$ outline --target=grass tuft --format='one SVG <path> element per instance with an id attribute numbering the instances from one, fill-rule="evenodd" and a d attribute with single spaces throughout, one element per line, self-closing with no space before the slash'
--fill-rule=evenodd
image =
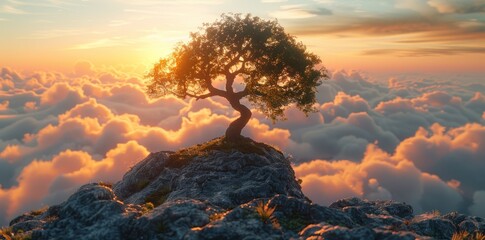
<path id="1" fill-rule="evenodd" d="M 21 229 L 19 232 L 15 233 L 13 232 L 11 227 L 0 228 L 0 237 L 2 237 L 2 239 L 11 240 L 28 240 L 32 239 L 32 233 L 30 232 L 24 233 Z"/>
<path id="2" fill-rule="evenodd" d="M 485 240 L 485 234 L 484 234 L 480 232 L 476 232 L 473 234 L 471 234 L 466 231 L 462 231 L 458 232 L 455 232 L 452 237 L 451 240 Z"/>
<path id="3" fill-rule="evenodd" d="M 142 213 L 145 214 L 153 210 L 155 206 L 154 205 L 153 203 L 149 202 L 146 203 L 142 205 L 141 204 L 142 209 Z"/>
<path id="4" fill-rule="evenodd" d="M 260 201 L 255 208 L 257 210 L 256 211 L 260 217 L 261 221 L 266 224 L 270 223 L 272 224 L 274 228 L 278 229 L 281 227 L 278 221 L 274 216 L 273 214 L 275 210 L 276 207 L 269 207 L 269 205 L 263 201 Z"/>

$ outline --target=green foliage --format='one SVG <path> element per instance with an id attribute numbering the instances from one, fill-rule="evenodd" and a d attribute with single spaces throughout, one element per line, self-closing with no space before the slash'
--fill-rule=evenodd
<path id="1" fill-rule="evenodd" d="M 149 202 L 144 203 L 146 204 L 141 205 L 142 209 L 142 213 L 145 214 L 149 212 L 155 208 L 153 207 L 155 207 L 153 203 Z"/>
<path id="2" fill-rule="evenodd" d="M 243 153 L 254 153 L 262 155 L 267 151 L 271 149 L 275 150 L 279 152 L 278 150 L 266 144 L 262 143 L 256 142 L 249 138 L 242 138 L 236 143 L 231 141 L 227 141 L 225 137 L 220 137 L 209 141 L 202 144 L 198 144 L 178 151 L 170 155 L 167 163 L 167 167 L 171 167 L 178 168 L 184 166 L 190 162 L 194 157 L 207 155 L 209 153 L 214 150 L 226 152 L 235 151 L 233 150 L 239 151 Z"/>
<path id="3" fill-rule="evenodd" d="M 321 83 L 321 79 L 328 78 L 326 69 L 322 66 L 319 57 L 307 51 L 306 47 L 293 36 L 286 33 L 276 20 L 265 20 L 250 15 L 234 14 L 223 14 L 220 19 L 212 23 L 207 23 L 197 32 L 191 33 L 189 42 L 180 44 L 175 48 L 170 56 L 157 62 L 146 77 L 149 81 L 146 92 L 151 96 L 157 97 L 172 94 L 180 98 L 191 97 L 198 99 L 214 96 L 220 96 L 228 99 L 234 108 L 234 103 L 245 97 L 259 110 L 274 121 L 284 118 L 284 110 L 288 105 L 293 104 L 305 113 L 314 111 L 316 88 Z M 244 86 L 244 90 L 235 93 L 233 86 L 236 80 L 241 82 Z M 217 80 L 224 80 L 226 84 L 224 90 L 215 88 L 213 83 Z"/>
<path id="4" fill-rule="evenodd" d="M 280 225 L 278 221 L 274 216 L 273 214 L 275 210 L 276 207 L 271 207 L 263 201 L 260 202 L 259 201 L 255 209 L 258 214 L 259 215 L 262 222 L 266 224 L 270 223 L 274 226 L 272 227 L 279 229 L 280 227 Z"/>
<path id="5" fill-rule="evenodd" d="M 290 230 L 295 232 L 299 232 L 300 231 L 311 223 L 311 222 L 301 217 L 301 216 L 296 215 L 291 217 L 286 217 L 282 219 L 279 220 L 279 222 L 282 228 Z"/>

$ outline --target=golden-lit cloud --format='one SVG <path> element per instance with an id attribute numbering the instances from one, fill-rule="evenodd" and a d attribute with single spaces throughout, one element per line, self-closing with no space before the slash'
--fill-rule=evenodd
<path id="1" fill-rule="evenodd" d="M 293 106 L 284 111 L 289 120 L 273 124 L 260 113 L 253 109 L 253 117 L 244 131 L 244 135 L 277 147 L 293 158 L 295 162 L 306 162 L 295 167 L 308 196 L 320 203 L 328 203 L 338 198 L 355 195 L 371 199 L 396 199 L 410 202 L 423 211 L 434 204 L 441 209 L 480 212 L 480 189 L 470 181 L 469 175 L 439 171 L 435 169 L 453 169 L 454 159 L 443 157 L 442 153 L 462 159 L 479 170 L 484 149 L 482 140 L 485 108 L 485 84 L 461 77 L 464 81 L 436 80 L 418 77 L 394 76 L 387 84 L 372 81 L 362 73 L 355 71 L 333 71 L 330 78 L 319 87 L 317 111 L 307 117 Z M 2 224 L 15 215 L 28 210 L 59 203 L 82 184 L 93 181 L 117 181 L 126 170 L 150 152 L 172 150 L 206 141 L 224 134 L 227 126 L 237 115 L 223 98 L 199 100 L 191 99 L 182 100 L 169 96 L 157 99 L 149 99 L 144 91 L 143 78 L 114 69 L 98 67 L 84 61 L 78 63 L 69 74 L 50 72 L 20 73 L 7 67 L 0 70 L 1 101 L 5 107 L 0 116 L 0 207 Z M 410 184 L 395 182 L 395 176 L 400 176 Z M 435 197 L 449 199 L 440 203 L 432 201 Z"/>

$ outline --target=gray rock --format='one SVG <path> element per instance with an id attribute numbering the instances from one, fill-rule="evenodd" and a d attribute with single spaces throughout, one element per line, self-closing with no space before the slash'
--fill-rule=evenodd
<path id="1" fill-rule="evenodd" d="M 450 220 L 437 217 L 433 217 L 412 222 L 409 227 L 416 233 L 423 236 L 427 236 L 432 237 L 438 239 L 451 239 L 452 235 L 456 232 L 457 228 Z"/>
<path id="2" fill-rule="evenodd" d="M 304 200 L 292 197 L 288 197 L 284 195 L 277 195 L 268 201 L 268 205 L 271 207 L 275 207 L 276 213 L 280 213 L 289 221 L 292 219 L 300 219 L 304 220 L 307 224 L 314 223 L 326 222 L 330 224 L 344 226 L 348 227 L 352 227 L 356 225 L 349 215 L 337 209 L 322 206 L 315 204 L 310 203 Z"/>
<path id="3" fill-rule="evenodd" d="M 414 239 L 423 240 L 431 240 L 434 238 L 424 236 L 416 235 L 418 234 L 412 232 L 406 231 L 401 231 L 381 230 L 376 230 L 376 240 L 416 240 Z"/>
<path id="4" fill-rule="evenodd" d="M 35 239 L 65 239 L 72 238 L 74 239 L 82 237 L 84 239 L 107 239 L 120 238 L 123 236 L 130 236 L 125 231 L 130 230 L 135 219 L 141 215 L 141 208 L 135 208 L 131 205 L 126 205 L 116 199 L 116 197 L 111 189 L 105 186 L 97 184 L 88 184 L 83 186 L 66 201 L 58 207 L 56 217 L 49 221 L 49 219 L 43 219 L 49 222 L 44 225 L 44 229 L 38 230 L 34 230 L 32 236 Z M 140 228 L 139 232 L 144 233 Z M 15 226 L 21 223 L 16 223 Z"/>
<path id="5" fill-rule="evenodd" d="M 454 213 L 438 216 L 421 215 L 414 217 L 412 208 L 407 204 L 391 201 L 369 201 L 356 198 L 341 199 L 327 207 L 311 203 L 303 194 L 297 181 L 290 163 L 281 153 L 272 148 L 249 142 L 250 150 L 258 146 L 255 152 L 233 149 L 214 150 L 194 153 L 189 151 L 186 155 L 170 152 L 153 153 L 132 168 L 113 188 L 100 184 L 88 184 L 83 186 L 63 203 L 44 210 L 27 213 L 12 220 L 10 224 L 11 232 L 17 237 L 31 235 L 33 239 L 449 239 L 456 230 L 485 231 L 485 219 Z"/>
<path id="6" fill-rule="evenodd" d="M 27 220 L 25 221 L 19 222 L 11 226 L 13 232 L 20 232 L 18 231 L 26 232 L 42 228 L 45 222 L 44 221 L 36 220 Z"/>
<path id="7" fill-rule="evenodd" d="M 157 205 L 167 201 L 190 198 L 208 202 L 214 205 L 226 208 L 232 208 L 256 198 L 271 197 L 278 193 L 305 199 L 299 184 L 295 181 L 294 172 L 288 160 L 280 153 L 272 149 L 267 149 L 264 155 L 252 153 L 247 154 L 236 151 L 227 152 L 213 151 L 206 156 L 197 156 L 185 166 L 181 168 L 169 167 L 170 155 L 166 152 L 150 155 L 133 169 L 126 173 L 122 180 L 114 186 L 114 191 L 124 202 L 140 204 L 149 201 Z M 149 171 L 145 175 L 144 171 Z"/>
<path id="8" fill-rule="evenodd" d="M 318 224 L 313 224 L 308 226 L 300 232 L 300 239 L 314 239 L 337 240 L 364 240 L 375 239 L 376 233 L 372 229 L 365 227 L 359 227 L 351 229 L 344 227 L 340 226 L 330 225 L 326 223 L 322 223 Z"/>
<path id="9" fill-rule="evenodd" d="M 369 201 L 356 198 L 349 198 L 345 199 L 341 199 L 330 205 L 331 208 L 335 208 L 342 209 L 346 207 L 353 207 L 358 208 L 362 211 L 368 214 L 383 215 L 381 214 L 389 215 L 401 218 L 412 218 L 413 214 L 413 210 L 411 206 L 406 204 L 393 201 Z"/>

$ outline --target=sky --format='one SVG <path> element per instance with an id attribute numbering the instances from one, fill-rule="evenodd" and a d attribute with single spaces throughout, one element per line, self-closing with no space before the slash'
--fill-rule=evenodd
<path id="1" fill-rule="evenodd" d="M 0 0 L 0 227 L 21 213 L 60 203 L 83 184 L 102 181 L 116 183 L 125 172 L 151 152 L 166 150 L 175 150 L 221 136 L 230 122 L 238 116 L 224 99 L 215 97 L 197 101 L 193 99 L 178 99 L 172 96 L 150 99 L 145 92 L 144 74 L 154 62 L 168 54 L 178 41 L 187 41 L 190 32 L 195 31 L 205 22 L 212 22 L 225 12 L 249 13 L 268 19 L 277 18 L 282 26 L 321 58 L 331 76 L 318 87 L 316 111 L 307 117 L 291 105 L 285 112 L 288 120 L 275 123 L 256 111 L 242 134 L 280 149 L 292 160 L 297 177 L 301 179 L 304 193 L 315 202 L 325 205 L 344 197 L 401 201 L 411 204 L 417 213 L 435 210 L 443 212 L 455 211 L 485 217 L 485 83 L 485 16 L 485 2 L 476 0 L 331 1 L 327 0 L 303 1 L 230 1 L 222 0 L 150 1 L 105 0 L 89 1 L 40 0 L 36 1 Z"/>
<path id="2" fill-rule="evenodd" d="M 97 66 L 126 66 L 141 73 L 156 60 L 167 55 L 178 42 L 188 40 L 189 33 L 195 31 L 205 22 L 213 22 L 222 12 L 249 13 L 265 18 L 278 20 L 285 29 L 307 45 L 309 49 L 319 55 L 329 68 L 357 69 L 373 72 L 484 72 L 484 56 L 485 46 L 483 42 L 485 21 L 483 0 L 400 0 L 378 1 L 348 0 L 343 1 L 325 0 L 250 0 L 246 1 L 224 0 L 142 0 L 138 1 L 118 0 L 38 0 L 34 1 L 18 0 L 1 0 L 0 5 L 0 65 L 20 69 L 69 71 L 75 63 L 81 60 L 89 61 Z"/>

